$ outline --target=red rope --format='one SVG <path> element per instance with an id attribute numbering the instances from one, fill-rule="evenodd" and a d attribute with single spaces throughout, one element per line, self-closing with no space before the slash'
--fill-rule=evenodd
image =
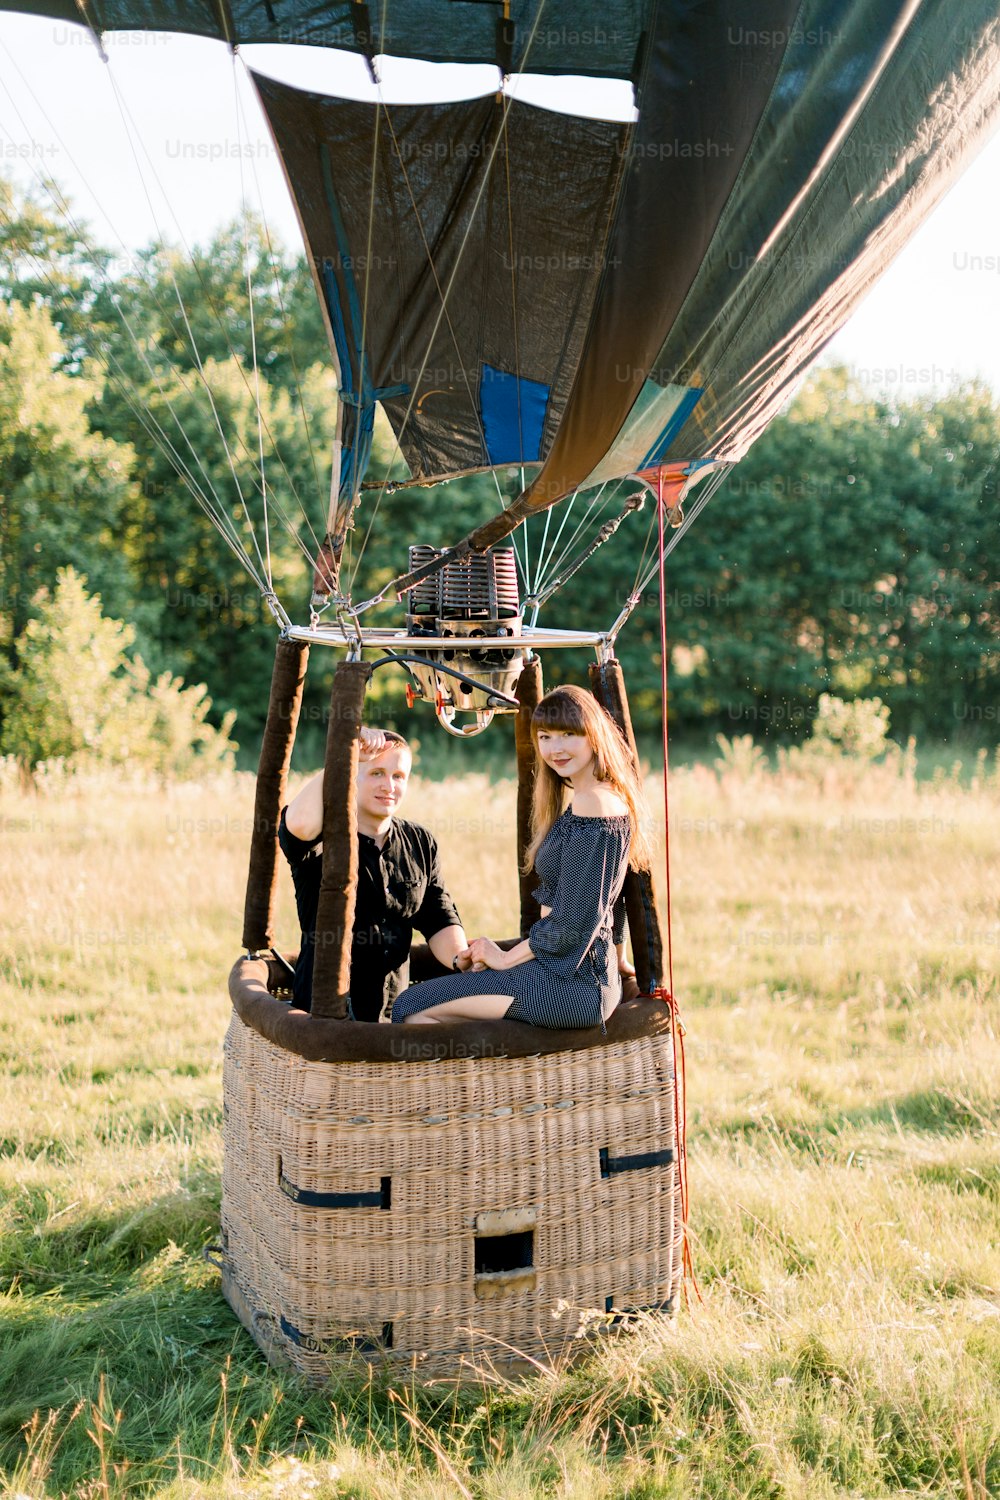
<path id="1" fill-rule="evenodd" d="M 667 1003 L 670 1013 L 674 1068 L 674 1110 L 675 1138 L 678 1157 L 683 1244 L 682 1255 L 684 1298 L 687 1303 L 687 1284 L 689 1279 L 698 1301 L 702 1300 L 694 1270 L 688 1232 L 689 1212 L 686 1129 L 686 1073 L 683 1028 L 675 995 L 672 956 L 672 930 L 669 801 L 668 704 L 669 698 L 665 571 L 664 490 L 662 469 L 658 475 L 658 556 L 662 716 L 662 751 L 664 782 L 665 870 L 666 908 L 667 986 L 654 989 L 653 995 Z"/>

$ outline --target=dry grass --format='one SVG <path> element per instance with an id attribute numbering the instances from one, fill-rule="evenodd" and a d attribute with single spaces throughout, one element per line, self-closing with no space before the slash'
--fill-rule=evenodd
<path id="1" fill-rule="evenodd" d="M 214 1235 L 218 1211 L 220 1052 L 228 1011 L 224 978 L 238 945 L 253 786 L 245 776 L 165 791 L 92 786 L 0 801 L 3 842 L 0 1037 L 0 1494 L 222 1496 L 690 1497 L 985 1496 L 1000 1492 L 1000 1064 L 998 795 L 994 780 L 917 787 L 909 778 L 839 766 L 816 778 L 687 769 L 671 783 L 675 982 L 687 1023 L 694 1251 L 704 1298 L 679 1318 L 521 1386 L 463 1390 L 388 1388 L 354 1374 L 318 1395 L 267 1369 L 228 1313 L 199 1251 Z M 513 789 L 471 776 L 446 785 L 414 784 L 406 812 L 435 830 L 469 931 L 515 931 Z M 294 908 L 285 884 L 280 930 L 294 944 Z"/>

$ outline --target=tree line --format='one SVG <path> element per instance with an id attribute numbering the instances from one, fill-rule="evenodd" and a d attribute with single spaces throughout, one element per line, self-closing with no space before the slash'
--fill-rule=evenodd
<path id="1" fill-rule="evenodd" d="M 131 645 L 150 677 L 207 685 L 213 722 L 235 722 L 237 739 L 252 752 L 266 709 L 275 628 L 256 588 L 196 503 L 191 484 L 218 497 L 229 528 L 249 549 L 262 544 L 259 511 L 251 535 L 241 495 L 260 498 L 259 443 L 266 433 L 270 556 L 277 593 L 303 618 L 312 578 L 297 538 L 314 551 L 328 493 L 337 395 L 309 266 L 272 245 L 261 226 L 229 225 L 188 259 L 168 245 L 152 244 L 124 268 L 32 198 L 0 182 L 0 735 L 33 620 L 51 603 L 59 569 L 70 567 L 109 617 L 129 622 Z M 672 727 L 695 734 L 748 732 L 786 740 L 807 737 L 822 694 L 884 701 L 896 734 L 995 736 L 999 699 L 997 540 L 1000 518 L 1000 407 L 989 389 L 972 383 L 935 398 L 878 400 L 838 367 L 817 370 L 735 470 L 667 562 L 667 607 Z M 392 489 L 362 504 L 347 556 L 351 568 L 370 522 L 356 592 L 367 597 L 406 566 L 406 543 L 446 544 L 497 509 L 493 478 L 475 475 L 434 490 Z M 631 589 L 651 520 L 648 504 L 578 572 L 541 621 L 571 628 L 611 623 Z M 658 590 L 654 579 L 618 640 L 638 730 L 654 730 L 660 711 Z M 375 710 L 405 726 L 401 674 L 380 673 L 375 684 Z M 331 663 L 317 662 L 307 691 L 306 722 L 321 723 Z M 404 474 L 386 426 L 377 432 L 372 473 Z M 584 677 L 587 653 L 545 657 L 547 680 Z"/>

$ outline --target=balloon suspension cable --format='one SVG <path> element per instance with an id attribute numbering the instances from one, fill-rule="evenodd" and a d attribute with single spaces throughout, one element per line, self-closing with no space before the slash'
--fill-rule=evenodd
<path id="1" fill-rule="evenodd" d="M 135 351 L 156 385 L 212 496 L 214 505 L 209 501 L 196 476 L 150 409 L 135 399 L 133 376 L 117 372 L 118 361 L 104 349 L 96 348 L 88 351 L 96 358 L 130 410 L 160 449 L 234 556 L 263 594 L 268 586 L 258 573 L 249 554 L 243 545 L 202 461 L 165 391 L 157 371 L 150 365 L 146 352 L 121 308 L 118 298 L 112 294 L 111 304 L 132 341 Z M 67 205 L 56 197 L 52 185 L 36 173 L 41 186 L 47 190 L 58 210 L 64 214 L 78 240 L 90 254 L 92 262 L 102 280 L 108 287 L 113 286 L 101 266 L 95 250 L 89 245 L 83 228 L 77 223 Z M 36 264 L 37 272 L 58 295 L 60 288 L 36 253 L 26 244 L 19 251 Z M 15 225 L 7 216 L 0 216 L 0 224 L 10 229 Z M 174 370 L 184 388 L 189 389 L 180 372 Z"/>
<path id="2" fill-rule="evenodd" d="M 580 496 L 580 489 L 576 488 L 560 505 L 561 514 L 555 536 L 551 543 L 547 558 L 542 551 L 539 558 L 537 587 L 543 587 L 543 581 L 550 569 L 556 571 L 567 558 L 583 524 L 578 521 L 565 546 L 560 551 L 560 542 L 567 523 L 572 516 L 577 501 Z M 588 501 L 584 517 L 584 522 L 588 519 L 594 507 L 603 494 L 605 486 L 602 485 L 596 497 L 592 495 Z M 553 506 L 546 515 L 551 515 Z M 525 486 L 522 478 L 522 492 Z"/>
<path id="3" fill-rule="evenodd" d="M 682 1256 L 684 1296 L 686 1303 L 688 1279 L 698 1300 L 703 1301 L 694 1271 L 688 1230 L 689 1218 L 689 1196 L 687 1166 L 686 1120 L 686 1076 L 684 1042 L 685 1030 L 680 1018 L 674 987 L 672 939 L 671 882 L 669 831 L 669 786 L 668 721 L 669 685 L 666 610 L 665 565 L 667 553 L 664 528 L 666 507 L 661 474 L 657 496 L 658 556 L 662 716 L 662 746 L 664 801 L 667 986 L 654 989 L 653 994 L 667 1004 L 670 1016 L 674 1063 L 674 1122 L 679 1175 L 683 1242 Z"/>
<path id="4" fill-rule="evenodd" d="M 292 622 L 277 596 L 272 589 L 261 586 L 261 597 L 282 633 L 292 628 Z"/>
<path id="5" fill-rule="evenodd" d="M 315 541 L 315 532 L 290 470 L 262 407 L 258 382 L 256 392 L 234 344 L 224 318 L 184 233 L 180 220 L 146 147 L 113 69 L 109 66 L 107 75 L 117 108 L 120 114 L 140 185 L 158 234 L 162 233 L 140 156 L 140 150 L 175 228 L 188 261 L 197 277 L 207 305 L 222 334 L 223 340 L 255 408 L 258 430 L 263 429 L 296 505 Z M 227 438 L 221 426 L 213 393 L 206 378 L 200 353 L 176 277 L 168 259 L 168 274 L 194 360 L 195 371 L 206 394 L 232 474 L 262 571 L 268 573 L 268 565 L 260 554 L 254 527 L 246 507 Z M 307 561 L 312 563 L 314 559 L 284 509 L 275 502 L 272 494 L 271 503 L 284 527 Z M 241 434 L 236 434 L 235 446 L 250 457 L 251 452 Z M 164 316 L 169 312 L 154 292 L 153 302 Z M 266 521 L 267 486 L 261 485 Z M 124 249 L 123 237 L 116 235 Z"/>
<path id="6" fill-rule="evenodd" d="M 275 295 L 280 313 L 285 349 L 293 376 L 297 401 L 309 454 L 315 488 L 318 493 L 320 486 L 319 469 L 309 421 L 305 406 L 302 381 L 291 333 L 291 320 L 287 309 L 277 268 L 279 263 L 273 244 L 264 204 L 264 199 L 256 163 L 256 153 L 251 153 L 250 158 L 251 171 L 256 192 L 257 204 L 267 249 L 269 266 L 273 274 Z M 245 107 L 242 94 L 237 94 L 244 138 L 250 139 Z M 252 79 L 244 59 L 237 54 L 248 88 L 253 89 Z M 321 545 L 307 514 L 305 520 L 317 549 Z"/>
<path id="7" fill-rule="evenodd" d="M 596 551 L 616 533 L 626 516 L 641 509 L 645 500 L 645 492 L 641 490 L 635 492 L 627 498 L 621 513 L 605 522 L 595 538 L 544 588 L 529 596 L 524 602 L 532 607 L 536 616 L 538 611 L 552 595 L 565 585 L 593 555 Z"/>
<path id="8" fill-rule="evenodd" d="M 364 643 L 362 631 L 357 618 L 357 611 L 345 601 L 338 601 L 337 614 L 338 621 L 348 641 L 347 660 L 360 661 Z"/>
<path id="9" fill-rule="evenodd" d="M 235 48 L 230 43 L 232 54 L 232 72 L 237 134 L 239 149 L 239 171 L 243 236 L 244 263 L 254 384 L 254 401 L 257 421 L 258 453 L 267 579 L 270 585 L 272 581 L 272 564 L 270 530 L 268 511 L 268 488 L 265 461 L 263 416 L 261 401 L 260 373 L 257 349 L 256 324 L 250 254 L 250 226 L 243 158 L 242 118 L 240 109 L 239 86 Z"/>
<path id="10" fill-rule="evenodd" d="M 646 474 L 634 474 L 628 477 L 642 481 L 656 497 L 657 501 L 658 524 L 663 511 L 672 532 L 664 547 L 664 557 L 668 557 L 699 516 L 726 478 L 733 465 L 728 463 L 697 468 L 690 474 L 677 502 L 671 508 L 661 496 L 662 475 L 655 488 Z M 641 602 L 644 592 L 658 572 L 660 564 L 658 556 L 641 578 L 637 578 L 635 588 L 627 597 L 621 611 L 607 633 L 612 642 Z M 695 485 L 699 485 L 692 502 L 690 497 Z"/>
<path id="11" fill-rule="evenodd" d="M 448 307 L 479 210 L 492 181 L 494 167 L 501 142 L 506 140 L 506 114 L 528 62 L 545 8 L 545 0 L 537 6 L 531 29 L 523 49 L 521 66 L 512 79 L 512 88 L 505 90 L 500 126 L 492 143 L 484 172 L 469 211 L 468 220 L 446 282 L 442 285 L 419 212 L 417 196 L 414 192 L 392 121 L 379 84 L 379 105 L 384 115 L 425 252 L 440 304 L 421 364 L 412 388 L 406 410 L 398 428 L 387 468 L 387 475 L 400 451 L 401 439 L 411 417 L 425 370 L 430 359 L 442 321 L 446 321 L 449 334 L 459 356 L 459 365 L 474 419 L 478 427 L 485 452 L 488 448 L 479 405 L 470 383 Z M 421 579 L 412 572 L 394 578 L 379 595 L 359 606 L 358 610 L 367 609 L 393 591 L 399 600 Z M 469 548 L 440 557 L 421 577 L 436 573 L 448 561 L 468 554 Z M 501 508 L 507 509 L 495 470 L 491 465 L 488 471 L 493 478 Z M 376 514 L 386 492 L 387 476 L 379 491 L 375 506 Z M 352 574 L 350 589 L 352 593 L 360 562 L 360 554 Z M 362 554 L 374 521 L 374 515 L 361 548 Z M 383 25 L 386 17 L 387 0 L 383 9 Z"/>
<path id="12" fill-rule="evenodd" d="M 154 439 L 214 525 L 262 591 L 269 585 L 262 581 L 245 546 L 239 540 L 228 512 L 164 389 L 159 373 L 150 363 L 145 349 L 122 310 L 116 285 L 109 276 L 96 249 L 90 244 L 85 228 L 77 222 L 68 204 L 49 179 L 33 168 L 40 186 L 52 200 L 57 210 L 72 227 L 77 239 L 87 252 L 94 270 L 108 290 L 110 304 L 125 328 L 138 356 L 155 383 L 212 496 L 212 505 L 200 491 L 200 485 L 153 418 L 158 431 Z M 107 77 L 124 125 L 145 198 L 155 219 L 155 211 L 141 167 L 132 133 L 139 139 L 134 122 L 118 86 L 113 69 L 108 65 Z M 35 93 L 7 49 L 3 48 L 12 70 L 18 77 L 97 204 L 101 207 L 98 195 Z M 206 299 L 249 392 L 250 387 L 247 375 L 237 355 L 219 310 L 209 292 L 203 276 L 184 238 L 176 215 L 172 210 L 161 182 L 152 168 L 154 177 L 181 234 L 181 240 L 206 293 Z M 91 348 L 91 352 L 120 387 L 123 398 L 147 431 L 151 429 L 137 402 L 128 376 L 119 381 L 111 367 L 111 357 L 99 348 Z M 153 283 L 145 277 L 138 261 L 133 258 L 109 213 L 104 212 L 116 240 L 130 260 L 160 313 L 168 319 L 168 310 L 156 293 Z M 264 426 L 300 511 L 309 520 L 284 460 L 265 418 Z M 199 357 L 176 280 L 171 270 L 171 278 L 182 315 L 187 325 L 198 378 L 205 385 Z M 284 527 L 310 563 L 314 560 L 285 513 L 272 499 L 272 503 Z M 192 389 L 185 372 L 166 358 L 166 366 L 187 393 Z M 28 130 L 27 123 L 10 93 L 6 91 L 21 124 Z M 250 455 L 242 437 L 236 433 L 236 447 Z M 224 434 L 221 439 L 231 466 L 232 461 Z M 263 574 L 267 571 L 253 538 Z M 214 406 L 212 394 L 208 391 L 209 402 Z"/>
<path id="13" fill-rule="evenodd" d="M 621 480 L 610 496 L 604 497 L 609 481 L 604 481 L 595 492 L 591 492 L 586 502 L 582 516 L 577 515 L 568 539 L 559 547 L 563 532 L 581 492 L 578 487 L 565 501 L 558 502 L 562 515 L 556 535 L 547 557 L 539 562 L 539 578 L 547 577 L 552 573 L 559 571 L 570 557 L 574 547 L 593 519 L 616 499 L 621 486 Z M 545 514 L 550 515 L 555 507 L 551 506 Z"/>

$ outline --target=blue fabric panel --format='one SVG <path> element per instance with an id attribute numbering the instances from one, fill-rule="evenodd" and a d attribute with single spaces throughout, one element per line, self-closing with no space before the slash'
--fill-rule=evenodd
<path id="1" fill-rule="evenodd" d="M 341 313 L 338 288 L 332 269 L 327 266 L 322 269 L 322 281 L 326 302 L 330 317 L 339 368 L 337 372 L 342 391 L 352 392 L 352 369 L 346 327 Z"/>
<path id="2" fill-rule="evenodd" d="M 359 384 L 363 390 L 365 384 L 364 353 L 361 347 L 363 320 L 358 290 L 351 268 L 350 243 L 347 236 L 340 207 L 334 187 L 329 149 L 324 143 L 321 153 L 324 186 L 333 227 L 335 232 L 347 297 L 355 346 L 360 359 Z"/>
<path id="3" fill-rule="evenodd" d="M 549 385 L 522 377 L 515 376 L 484 363 L 481 370 L 479 401 L 488 458 L 491 465 L 515 462 L 530 462 L 539 460 L 543 428 L 550 391 Z"/>
<path id="4" fill-rule="evenodd" d="M 328 148 L 324 145 L 322 151 L 323 178 L 331 222 L 335 233 L 351 326 L 349 332 L 343 310 L 340 287 L 332 266 L 323 264 L 322 281 L 339 364 L 340 400 L 347 410 L 343 430 L 343 444 L 339 496 L 345 500 L 353 497 L 367 468 L 372 444 L 376 400 L 410 393 L 407 383 L 373 390 L 368 372 L 366 352 L 362 346 L 363 316 L 356 282 L 351 270 L 350 247 L 333 181 Z M 358 390 L 354 389 L 356 369 Z"/>
<path id="5" fill-rule="evenodd" d="M 697 405 L 703 393 L 703 388 L 691 387 L 684 395 L 666 426 L 643 460 L 639 468 L 643 469 L 654 466 L 665 454 L 670 444 L 682 428 Z"/>

